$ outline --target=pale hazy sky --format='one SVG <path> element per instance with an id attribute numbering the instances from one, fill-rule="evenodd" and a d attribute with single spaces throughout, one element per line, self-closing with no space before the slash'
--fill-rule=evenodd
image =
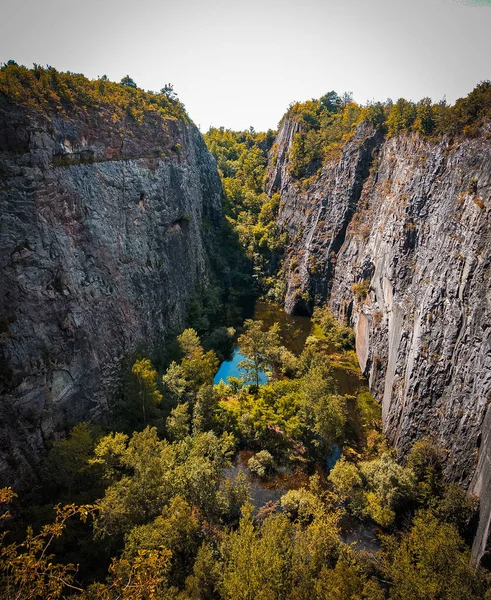
<path id="1" fill-rule="evenodd" d="M 469 92 L 480 80 L 491 79 L 491 0 L 113 0 L 0 0 L 0 63 L 12 59 L 29 67 L 34 62 L 84 74 L 92 79 L 103 74 L 118 82 L 127 73 L 143 88 L 157 90 L 170 81 L 192 117 L 204 132 L 211 125 L 242 129 L 252 125 L 258 130 L 274 128 L 291 102 L 320 96 L 332 89 L 339 92 L 352 91 L 356 101 L 404 97 L 416 100 L 428 95 L 437 101 L 445 95 L 451 102 Z"/>

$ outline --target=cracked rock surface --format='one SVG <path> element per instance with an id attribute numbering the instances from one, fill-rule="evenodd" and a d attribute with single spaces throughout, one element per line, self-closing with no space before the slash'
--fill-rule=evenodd
<path id="1" fill-rule="evenodd" d="M 29 478 L 47 439 L 68 426 L 83 419 L 99 419 L 109 412 L 120 390 L 121 360 L 142 346 L 152 348 L 164 342 L 170 327 L 182 326 L 187 302 L 198 282 L 206 283 L 209 270 L 209 246 L 221 220 L 221 185 L 216 167 L 195 125 L 148 115 L 142 122 L 114 123 L 109 113 L 97 112 L 50 118 L 26 109 L 0 104 L 0 261 L 1 279 L 0 314 L 1 367 L 0 434 L 0 480 L 12 486 Z"/>
<path id="2" fill-rule="evenodd" d="M 403 456 L 417 439 L 428 435 L 435 436 L 447 451 L 446 478 L 459 482 L 480 496 L 480 523 L 473 550 L 478 559 L 490 551 L 491 481 L 491 128 L 489 124 L 474 139 L 427 141 L 414 134 L 385 139 L 368 126 L 362 124 L 344 148 L 340 159 L 326 163 L 318 177 L 306 186 L 294 181 L 288 170 L 288 150 L 297 126 L 286 118 L 278 134 L 278 159 L 269 171 L 269 192 L 279 191 L 281 198 L 278 225 L 290 235 L 284 266 L 287 280 L 285 307 L 288 312 L 309 313 L 315 305 L 329 303 L 335 314 L 355 326 L 357 356 L 375 397 L 382 403 L 385 432 Z"/>

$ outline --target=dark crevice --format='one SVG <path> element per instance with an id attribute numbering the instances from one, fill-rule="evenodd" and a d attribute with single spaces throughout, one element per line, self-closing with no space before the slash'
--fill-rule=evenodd
<path id="1" fill-rule="evenodd" d="M 327 300 L 330 296 L 336 265 L 336 258 L 345 241 L 348 227 L 357 209 L 364 185 L 369 177 L 373 152 L 382 143 L 384 135 L 378 132 L 364 141 L 359 150 L 359 156 L 356 163 L 354 181 L 351 188 L 341 226 L 328 248 L 326 264 L 323 273 L 316 276 L 311 275 L 311 288 L 313 299 L 309 304 L 315 304 L 319 301 Z M 294 308 L 293 314 L 304 314 L 303 310 L 308 310 L 308 314 L 312 313 L 313 307 L 307 306 L 304 300 L 299 299 Z"/>
<path id="2" fill-rule="evenodd" d="M 175 220 L 169 225 L 169 229 L 173 229 L 177 227 L 180 228 L 183 233 L 187 233 L 189 229 L 189 217 L 186 215 L 183 216 Z"/>

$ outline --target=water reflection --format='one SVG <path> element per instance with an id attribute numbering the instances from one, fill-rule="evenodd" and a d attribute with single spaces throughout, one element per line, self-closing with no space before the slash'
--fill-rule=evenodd
<path id="1" fill-rule="evenodd" d="M 251 474 L 247 465 L 249 460 L 255 453 L 248 450 L 242 450 L 237 453 L 233 467 L 228 468 L 223 471 L 224 476 L 234 479 L 240 471 L 244 472 L 250 485 L 251 497 L 256 512 L 267 503 L 279 501 L 281 497 L 291 489 L 297 489 L 307 486 L 309 479 L 307 474 L 299 468 L 293 471 L 289 470 L 284 467 L 279 467 L 276 473 L 265 478 L 261 479 Z"/>
<path id="2" fill-rule="evenodd" d="M 301 316 L 295 316 L 287 314 L 280 305 L 272 303 L 260 302 L 256 302 L 253 319 L 262 321 L 265 331 L 277 322 L 280 327 L 280 335 L 282 343 L 287 349 L 297 355 L 301 353 L 311 329 L 311 321 L 309 317 Z M 221 380 L 228 384 L 228 377 L 243 378 L 243 374 L 239 367 L 239 363 L 245 359 L 238 346 L 234 351 L 231 360 L 222 362 L 219 369 L 214 379 L 214 384 L 218 384 Z M 269 378 L 266 372 L 260 370 L 259 377 L 260 386 L 267 382 Z"/>
<path id="3" fill-rule="evenodd" d="M 287 314 L 280 305 L 272 303 L 258 302 L 257 301 L 254 314 L 254 319 L 263 321 L 264 329 L 269 329 L 274 323 L 278 323 L 280 327 L 280 335 L 284 346 L 296 355 L 300 354 L 311 331 L 311 318 L 304 316 L 296 316 Z"/>
<path id="4" fill-rule="evenodd" d="M 282 496 L 290 490 L 308 487 L 309 479 L 307 473 L 299 468 L 293 471 L 280 467 L 275 474 L 262 479 L 252 475 L 247 466 L 249 459 L 255 454 L 249 450 L 241 450 L 236 455 L 233 466 L 225 469 L 223 475 L 234 480 L 240 471 L 246 475 L 250 488 L 250 493 L 255 515 L 264 507 L 269 506 L 274 511 L 280 510 L 279 502 Z M 347 544 L 355 543 L 358 550 L 365 551 L 372 554 L 380 550 L 380 543 L 378 539 L 378 527 L 372 522 L 363 522 L 346 513 L 339 522 L 339 540 Z M 329 464 L 329 457 L 326 462 L 328 469 L 326 473 L 320 465 L 315 465 L 315 472 L 325 484 L 328 470 L 334 466 Z M 336 460 L 340 457 L 338 453 L 339 447 L 333 447 L 330 458 Z"/>

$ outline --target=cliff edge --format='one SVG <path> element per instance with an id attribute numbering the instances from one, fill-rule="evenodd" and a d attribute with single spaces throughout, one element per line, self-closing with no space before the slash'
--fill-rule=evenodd
<path id="1" fill-rule="evenodd" d="M 486 551 L 491 519 L 491 285 L 491 126 L 489 121 L 471 136 L 428 138 L 409 131 L 387 138 L 366 122 L 358 126 L 335 158 L 325 161 L 316 176 L 302 180 L 293 176 L 290 161 L 292 142 L 300 127 L 287 116 L 278 132 L 276 154 L 269 168 L 269 192 L 281 194 L 278 226 L 290 235 L 283 267 L 286 277 L 286 311 L 309 314 L 315 305 L 328 303 L 336 315 L 355 326 L 357 358 L 375 396 L 382 403 L 385 432 L 403 456 L 417 439 L 433 435 L 447 451 L 446 475 L 480 496 L 481 515 L 473 553 L 481 559 Z"/>
<path id="2" fill-rule="evenodd" d="M 0 265 L 2 282 L 0 300 L 1 367 L 0 420 L 0 480 L 13 486 L 29 477 L 45 443 L 53 434 L 83 419 L 99 419 L 112 410 L 121 388 L 121 360 L 141 346 L 151 349 L 164 342 L 169 328 L 182 326 L 187 303 L 198 283 L 206 283 L 209 272 L 209 248 L 221 222 L 221 185 L 214 161 L 197 130 L 178 104 L 160 96 L 151 107 L 144 104 L 150 96 L 144 92 L 102 82 L 128 101 L 126 105 L 94 95 L 86 101 L 51 99 L 48 88 L 36 97 L 15 99 L 15 85 L 11 94 L 0 94 Z M 91 91 L 88 80 L 81 79 L 79 98 Z M 78 83 L 75 75 L 68 82 Z"/>

